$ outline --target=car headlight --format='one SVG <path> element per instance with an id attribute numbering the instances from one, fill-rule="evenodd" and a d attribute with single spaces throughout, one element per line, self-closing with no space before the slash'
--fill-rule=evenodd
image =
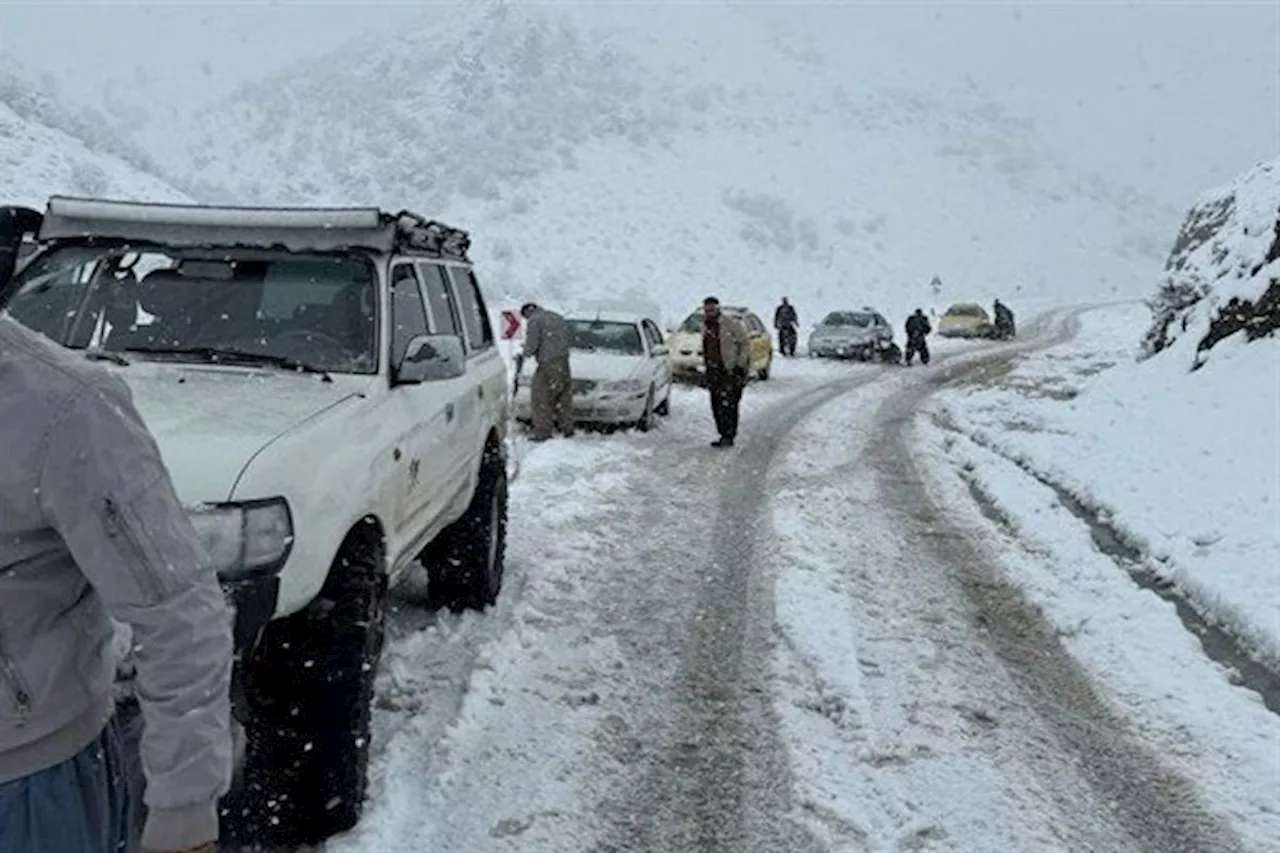
<path id="1" fill-rule="evenodd" d="M 268 500 L 207 506 L 192 512 L 190 519 L 220 579 L 236 580 L 257 574 L 268 574 L 278 569 L 284 564 L 293 543 L 292 517 L 286 502 L 282 497 Z"/>
<path id="2" fill-rule="evenodd" d="M 627 379 L 618 381 L 606 382 L 601 384 L 601 390 L 608 392 L 638 392 L 644 390 L 646 387 L 645 381 L 638 379 Z"/>

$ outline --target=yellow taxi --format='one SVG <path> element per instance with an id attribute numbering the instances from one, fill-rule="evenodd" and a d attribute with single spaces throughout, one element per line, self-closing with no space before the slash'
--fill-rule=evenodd
<path id="1" fill-rule="evenodd" d="M 991 320 L 987 312 L 982 306 L 972 303 L 958 303 L 950 306 L 938 321 L 937 334 L 942 337 L 959 337 L 963 338 L 988 337 L 992 326 Z"/>
<path id="2" fill-rule="evenodd" d="M 667 331 L 667 343 L 670 353 L 674 378 L 686 380 L 700 380 L 705 370 L 702 348 L 702 310 L 700 306 L 683 320 L 679 326 Z M 773 340 L 762 320 L 753 312 L 743 306 L 722 306 L 721 311 L 739 319 L 748 331 L 751 362 L 750 372 L 759 380 L 767 380 L 770 374 L 773 355 Z"/>

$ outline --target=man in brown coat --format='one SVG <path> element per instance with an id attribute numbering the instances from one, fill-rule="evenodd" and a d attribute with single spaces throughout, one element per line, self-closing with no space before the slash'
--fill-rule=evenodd
<path id="1" fill-rule="evenodd" d="M 521 360 L 531 357 L 537 362 L 530 390 L 533 427 L 531 441 L 544 441 L 550 439 L 555 428 L 568 438 L 575 434 L 572 408 L 570 358 L 570 333 L 568 325 L 562 315 L 528 302 L 520 309 L 528 324 Z"/>
<path id="2" fill-rule="evenodd" d="M 746 383 L 750 365 L 749 337 L 745 326 L 735 317 L 721 312 L 719 300 L 715 297 L 709 297 L 703 302 L 702 347 L 706 370 L 706 383 L 709 391 L 713 415 L 720 438 L 711 445 L 720 448 L 733 448 L 738 428 L 740 400 Z"/>

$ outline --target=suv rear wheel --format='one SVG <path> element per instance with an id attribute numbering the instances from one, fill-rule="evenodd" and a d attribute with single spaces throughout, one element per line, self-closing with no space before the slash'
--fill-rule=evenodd
<path id="1" fill-rule="evenodd" d="M 354 826 L 362 813 L 366 787 L 374 681 L 383 643 L 387 584 L 380 531 L 371 520 L 350 531 L 333 563 L 321 592 L 303 611 L 270 624 L 245 667 L 247 753 L 241 783 L 223 802 L 224 825 L 230 838 L 250 848 L 314 844 Z"/>

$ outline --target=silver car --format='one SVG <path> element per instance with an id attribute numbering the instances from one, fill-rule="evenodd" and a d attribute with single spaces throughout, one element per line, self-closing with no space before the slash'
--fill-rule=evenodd
<path id="1" fill-rule="evenodd" d="M 811 357 L 820 357 L 871 360 L 878 352 L 891 344 L 893 335 L 892 328 L 882 315 L 870 308 L 857 311 L 838 311 L 829 313 L 812 331 L 808 344 L 808 352 Z"/>

